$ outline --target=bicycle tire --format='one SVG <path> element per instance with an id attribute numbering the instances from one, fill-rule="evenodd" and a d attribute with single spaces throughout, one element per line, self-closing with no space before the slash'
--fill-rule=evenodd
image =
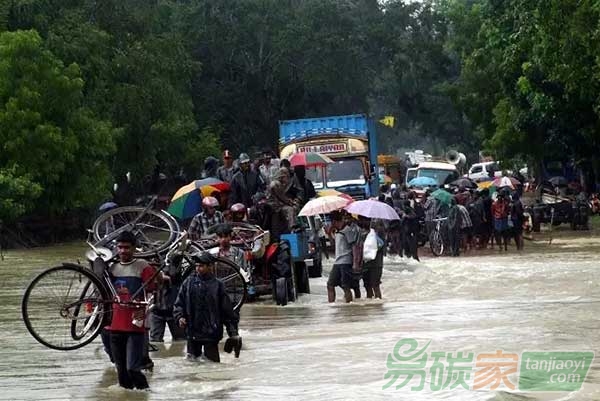
<path id="1" fill-rule="evenodd" d="M 99 278 L 92 272 L 79 265 L 66 264 L 48 269 L 37 275 L 27 287 L 22 300 L 21 311 L 26 328 L 36 341 L 49 348 L 63 351 L 74 350 L 82 347 L 92 342 L 100 333 L 104 325 L 108 323 L 111 308 L 105 287 Z M 72 320 L 86 317 L 78 317 L 83 306 L 94 305 L 94 315 L 101 316 L 101 321 L 92 327 L 81 338 L 72 338 Z M 88 298 L 82 297 L 83 289 L 87 292 L 92 285 L 97 296 Z M 63 335 L 58 340 L 50 340 L 47 334 L 58 331 L 64 331 Z M 54 297 L 42 294 L 39 298 L 37 292 L 43 292 L 45 286 Z M 66 294 L 59 294 L 61 286 L 68 286 Z M 39 309 L 43 310 L 39 317 L 35 314 Z M 56 302 L 52 303 L 53 297 Z M 44 333 L 45 329 L 49 333 Z"/>
<path id="2" fill-rule="evenodd" d="M 146 257 L 161 253 L 168 249 L 171 244 L 177 239 L 179 232 L 179 226 L 175 219 L 168 213 L 143 207 L 131 206 L 126 206 L 113 209 L 108 211 L 97 218 L 92 227 L 93 234 L 96 241 L 101 242 L 107 234 L 114 231 L 136 219 L 141 213 L 145 213 L 143 217 L 138 221 L 132 231 L 138 240 L 138 246 L 142 247 L 141 251 L 136 251 L 135 256 L 140 257 Z M 112 241 L 109 243 L 102 243 L 104 247 L 114 248 L 116 242 Z"/>
<path id="3" fill-rule="evenodd" d="M 220 257 L 217 257 L 215 264 L 215 274 L 216 278 L 223 282 L 225 286 L 225 290 L 231 301 L 234 310 L 239 310 L 247 298 L 247 283 L 240 271 L 241 268 L 235 263 L 229 259 Z"/>
<path id="4" fill-rule="evenodd" d="M 79 313 L 83 304 L 78 304 L 74 309 L 73 316 L 76 318 L 71 321 L 71 335 L 73 339 L 77 341 L 83 339 L 90 330 L 95 329 L 95 325 L 100 324 L 101 326 L 104 320 L 110 320 L 107 318 L 103 318 L 99 313 L 100 304 L 95 306 L 91 316 L 84 317 L 83 326 L 81 328 L 79 324 L 82 319 L 78 319 Z M 88 293 L 93 281 L 89 281 L 84 287 L 79 298 L 80 300 L 89 299 L 94 297 L 94 289 L 89 295 Z M 104 314 L 109 315 L 108 311 Z"/>
<path id="5" fill-rule="evenodd" d="M 431 233 L 430 240 L 430 248 L 434 256 L 438 257 L 442 255 L 444 251 L 444 244 L 442 236 L 440 232 L 436 230 Z"/>

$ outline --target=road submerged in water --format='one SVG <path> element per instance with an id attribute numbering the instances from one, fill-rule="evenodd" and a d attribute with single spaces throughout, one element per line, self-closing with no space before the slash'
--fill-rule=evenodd
<path id="1" fill-rule="evenodd" d="M 600 239 L 590 238 L 555 239 L 551 246 L 535 244 L 522 254 L 489 252 L 458 258 L 423 258 L 421 263 L 394 258 L 386 258 L 382 285 L 383 301 L 362 299 L 344 305 L 338 288 L 338 304 L 327 304 L 325 277 L 310 280 L 312 293 L 285 307 L 277 307 L 267 300 L 243 306 L 240 332 L 245 344 L 239 359 L 222 353 L 222 364 L 184 360 L 185 343 L 165 341 L 154 354 L 155 368 L 148 376 L 152 392 L 129 391 L 118 388 L 115 371 L 103 352 L 99 338 L 81 350 L 66 352 L 50 350 L 37 343 L 27 332 L 21 318 L 20 303 L 26 285 L 39 272 L 62 261 L 83 260 L 83 245 L 73 244 L 23 251 L 9 251 L 0 263 L 0 288 L 2 348 L 0 352 L 0 400 L 277 400 L 316 399 L 339 400 L 596 400 L 600 399 L 600 363 L 597 356 L 580 391 L 519 391 L 518 373 L 510 374 L 494 391 L 489 386 L 475 390 L 476 356 L 497 352 L 520 355 L 526 351 L 594 351 L 600 356 L 600 269 L 598 262 Z M 422 390 L 411 390 L 419 384 L 418 373 L 408 385 L 395 389 L 406 377 L 401 375 L 389 388 L 383 389 L 389 382 L 387 360 L 397 342 L 403 340 L 416 342 L 421 350 L 430 340 Z M 448 358 L 442 358 L 434 365 L 434 352 L 463 356 L 472 353 L 471 370 L 463 386 L 440 388 L 440 374 L 449 370 Z"/>

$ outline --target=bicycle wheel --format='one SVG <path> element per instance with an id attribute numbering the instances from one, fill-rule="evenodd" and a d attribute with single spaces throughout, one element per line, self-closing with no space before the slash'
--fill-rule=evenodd
<path id="1" fill-rule="evenodd" d="M 138 250 L 135 256 L 142 257 L 147 257 L 166 250 L 177 238 L 179 231 L 179 227 L 175 220 L 165 212 L 148 209 L 144 207 L 128 206 L 114 209 L 102 214 L 94 223 L 92 229 L 94 236 L 97 241 L 101 241 L 109 234 L 137 220 L 131 231 L 134 233 L 138 241 Z M 103 245 L 109 247 L 114 247 L 116 242 L 112 241 Z"/>
<path id="2" fill-rule="evenodd" d="M 58 350 L 74 350 L 89 344 L 98 336 L 103 326 L 108 322 L 110 307 L 104 286 L 100 280 L 93 273 L 78 265 L 64 265 L 51 268 L 43 272 L 33 279 L 26 290 L 22 302 L 22 316 L 28 331 L 38 342 L 50 348 Z M 78 320 L 82 322 L 76 336 L 72 335 L 73 320 Z"/>
<path id="3" fill-rule="evenodd" d="M 104 316 L 109 314 L 108 312 L 104 314 L 99 313 L 103 305 L 97 304 L 92 304 L 88 302 L 78 304 L 74 307 L 73 314 L 75 318 L 71 320 L 71 335 L 73 339 L 77 341 L 83 339 L 91 331 L 96 329 L 97 325 L 101 325 L 105 319 Z M 91 280 L 84 287 L 80 295 L 79 300 L 87 300 L 96 298 L 101 295 L 97 291 L 97 287 L 93 285 Z M 80 319 L 80 311 L 84 310 L 83 314 Z"/>
<path id="4" fill-rule="evenodd" d="M 244 302 L 245 302 L 247 294 L 247 285 L 243 275 L 240 271 L 240 267 L 230 260 L 226 258 L 218 257 L 215 266 L 215 276 L 224 283 L 226 292 L 231 300 L 234 310 L 239 310 Z"/>
<path id="5" fill-rule="evenodd" d="M 432 253 L 436 256 L 440 256 L 443 254 L 444 250 L 444 242 L 440 231 L 439 230 L 434 230 L 431 234 L 429 240 Z"/>

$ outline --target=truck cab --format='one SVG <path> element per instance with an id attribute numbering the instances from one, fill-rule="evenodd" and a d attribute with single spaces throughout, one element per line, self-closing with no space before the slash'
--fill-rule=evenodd
<path id="1" fill-rule="evenodd" d="M 307 168 L 307 176 L 313 183 L 316 190 L 327 189 L 335 189 L 351 196 L 355 199 L 364 199 L 377 194 L 378 186 L 377 150 L 374 122 L 363 114 L 352 115 L 280 121 L 280 158 L 287 158 L 295 153 L 312 152 L 324 154 L 335 161 L 323 168 Z"/>
<path id="2" fill-rule="evenodd" d="M 459 178 L 459 174 L 456 165 L 442 162 L 422 162 L 415 168 L 408 168 L 405 182 L 408 187 L 408 182 L 414 178 L 419 177 L 426 177 L 433 178 L 438 183 L 438 187 L 441 187 Z"/>

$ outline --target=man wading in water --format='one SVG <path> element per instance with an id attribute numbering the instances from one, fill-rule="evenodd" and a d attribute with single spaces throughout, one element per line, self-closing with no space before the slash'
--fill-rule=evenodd
<path id="1" fill-rule="evenodd" d="M 146 340 L 144 323 L 146 316 L 146 305 L 135 306 L 116 303 L 112 305 L 112 318 L 111 325 L 107 328 L 110 333 L 110 351 L 117 370 L 119 386 L 129 389 L 145 389 L 149 387 L 146 377 L 141 371 L 144 364 Z M 117 240 L 117 247 L 120 261 L 110 266 L 109 271 L 119 300 L 124 303 L 135 301 L 144 301 L 144 290 L 136 300 L 131 299 L 131 295 L 135 294 L 143 284 L 147 284 L 145 289 L 149 292 L 154 290 L 155 284 L 148 281 L 155 275 L 155 269 L 142 259 L 133 258 L 136 243 L 136 239 L 133 233 L 126 231 L 121 234 Z"/>
<path id="2" fill-rule="evenodd" d="M 360 230 L 356 224 L 352 223 L 348 224 L 343 212 L 336 211 L 331 213 L 332 223 L 333 227 L 336 231 L 335 236 L 335 260 L 327 283 L 328 297 L 329 302 L 335 302 L 336 295 L 335 290 L 335 286 L 341 286 L 344 292 L 345 299 L 348 304 L 353 299 L 351 289 L 355 287 L 356 280 L 353 275 L 353 246 L 360 240 Z"/>

